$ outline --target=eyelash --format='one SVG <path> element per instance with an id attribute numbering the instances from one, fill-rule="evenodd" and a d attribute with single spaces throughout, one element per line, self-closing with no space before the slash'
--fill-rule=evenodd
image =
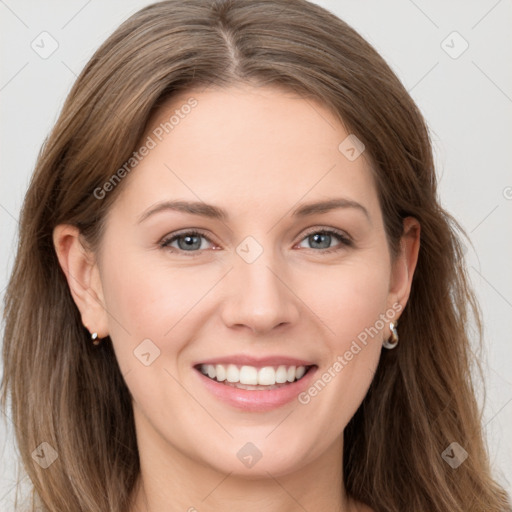
<path id="1" fill-rule="evenodd" d="M 339 240 L 340 244 L 331 248 L 323 249 L 309 249 L 324 254 L 336 252 L 347 247 L 353 247 L 353 242 L 347 235 L 340 231 L 330 228 L 326 229 L 320 228 L 316 228 L 306 233 L 300 241 L 299 243 L 313 234 L 324 234 L 333 236 Z M 194 251 L 186 251 L 176 248 L 170 246 L 170 244 L 179 238 L 187 235 L 192 236 L 199 236 L 204 238 L 210 243 L 215 244 L 212 240 L 202 232 L 197 230 L 192 229 L 190 230 L 181 232 L 165 238 L 159 243 L 161 248 L 166 249 L 180 253 L 191 253 L 186 256 L 193 257 L 202 251 L 201 249 Z"/>

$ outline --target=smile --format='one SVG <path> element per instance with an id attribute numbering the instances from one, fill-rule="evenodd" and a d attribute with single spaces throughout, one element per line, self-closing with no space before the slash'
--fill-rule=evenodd
<path id="1" fill-rule="evenodd" d="M 234 357 L 220 361 L 214 360 L 194 365 L 195 374 L 199 379 L 199 383 L 212 398 L 230 407 L 248 412 L 266 412 L 295 402 L 298 395 L 310 386 L 318 369 L 317 364 L 304 364 L 308 362 L 282 357 L 258 359 L 243 357 Z"/>
<path id="2" fill-rule="evenodd" d="M 283 365 L 275 366 L 267 366 L 259 368 L 253 366 L 245 365 L 241 366 L 233 364 L 223 365 L 225 364 L 202 364 L 199 368 L 201 373 L 218 382 L 242 389 L 262 390 L 267 389 L 275 389 L 287 384 L 300 380 L 312 366 L 289 366 Z"/>

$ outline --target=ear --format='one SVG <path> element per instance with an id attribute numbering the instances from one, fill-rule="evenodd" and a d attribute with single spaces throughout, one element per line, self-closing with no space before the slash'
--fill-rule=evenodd
<path id="1" fill-rule="evenodd" d="M 81 314 L 82 322 L 91 333 L 97 332 L 99 339 L 108 336 L 108 316 L 105 308 L 100 274 L 94 254 L 83 246 L 79 229 L 73 225 L 62 224 L 55 227 L 53 234 L 53 242 L 60 265 L 66 277 L 71 294 Z"/>
<path id="2" fill-rule="evenodd" d="M 404 308 L 409 298 L 413 277 L 417 262 L 420 244 L 420 237 L 421 227 L 417 219 L 410 217 L 406 217 L 403 222 L 403 234 L 400 240 L 400 246 L 399 253 L 393 263 L 389 294 L 388 298 L 389 302 L 389 306 L 399 303 Z"/>

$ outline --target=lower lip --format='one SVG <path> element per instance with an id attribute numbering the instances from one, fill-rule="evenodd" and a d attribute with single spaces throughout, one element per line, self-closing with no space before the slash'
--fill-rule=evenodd
<path id="1" fill-rule="evenodd" d="M 205 386 L 215 397 L 233 407 L 247 411 L 254 412 L 263 412 L 275 409 L 283 406 L 293 401 L 302 392 L 309 386 L 317 369 L 317 366 L 311 368 L 300 380 L 287 384 L 280 388 L 269 390 L 250 390 L 240 389 L 221 383 L 209 378 L 196 369 L 194 369 L 201 381 Z"/>

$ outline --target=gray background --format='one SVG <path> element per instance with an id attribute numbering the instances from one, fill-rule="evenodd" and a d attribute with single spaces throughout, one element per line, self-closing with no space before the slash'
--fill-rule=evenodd
<path id="1" fill-rule="evenodd" d="M 486 352 L 486 381 L 487 397 L 484 410 L 484 424 L 496 477 L 508 490 L 512 490 L 512 346 L 510 336 L 512 329 L 512 274 L 508 268 L 512 259 L 511 227 L 512 201 L 511 145 L 512 137 L 512 0 L 449 1 L 397 0 L 384 2 L 376 0 L 317 0 L 319 4 L 329 9 L 353 26 L 381 53 L 401 79 L 424 114 L 432 134 L 439 178 L 442 203 L 460 222 L 470 235 L 474 246 L 467 249 L 469 272 L 477 292 L 484 315 Z M 54 122 L 72 83 L 93 52 L 124 19 L 149 2 L 142 0 L 80 0 L 58 1 L 0 0 L 1 63 L 0 68 L 0 227 L 1 231 L 0 268 L 0 291 L 2 298 L 13 261 L 19 211 L 40 146 Z M 0 422 L 0 510 L 13 511 L 13 487 L 16 480 L 16 453 L 9 417 Z M 59 46 L 50 56 L 44 55 L 54 44 Z"/>

